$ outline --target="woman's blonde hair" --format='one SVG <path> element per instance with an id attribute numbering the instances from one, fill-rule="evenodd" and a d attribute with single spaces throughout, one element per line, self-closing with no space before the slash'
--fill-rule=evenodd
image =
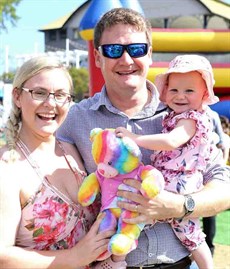
<path id="1" fill-rule="evenodd" d="M 55 58 L 46 56 L 39 56 L 31 59 L 25 62 L 17 71 L 14 78 L 13 85 L 13 89 L 17 89 L 20 95 L 22 91 L 22 88 L 27 81 L 36 75 L 45 70 L 49 70 L 53 69 L 58 68 L 62 69 L 69 81 L 70 91 L 73 91 L 73 84 L 72 79 L 66 67 Z M 18 155 L 16 151 L 16 141 L 17 141 L 20 128 L 21 120 L 21 109 L 17 107 L 12 96 L 12 106 L 5 127 L 6 143 L 8 147 L 8 151 L 4 153 L 3 159 L 6 161 L 13 161 L 17 159 Z M 13 90 L 12 93 L 13 96 Z"/>

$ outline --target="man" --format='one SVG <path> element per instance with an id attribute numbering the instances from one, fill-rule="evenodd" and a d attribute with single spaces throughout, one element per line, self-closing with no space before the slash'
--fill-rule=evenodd
<path id="1" fill-rule="evenodd" d="M 105 84 L 101 92 L 86 100 L 72 106 L 66 120 L 57 133 L 59 139 L 76 145 L 83 159 L 85 167 L 88 173 L 95 171 L 96 167 L 91 155 L 91 143 L 89 139 L 90 130 L 96 127 L 105 128 L 115 128 L 121 125 L 138 134 L 147 134 L 160 133 L 162 129 L 162 119 L 168 113 L 167 109 L 159 100 L 157 91 L 154 85 L 146 79 L 152 57 L 152 49 L 151 26 L 140 14 L 132 10 L 121 8 L 108 11 L 96 25 L 94 33 L 95 60 L 96 66 L 100 68 L 104 78 Z M 138 206 L 123 202 L 118 206 L 140 213 L 139 217 L 128 222 L 139 222 L 152 223 L 153 219 L 180 218 L 189 213 L 194 217 L 215 215 L 216 213 L 229 207 L 229 199 L 225 180 L 227 181 L 229 171 L 224 167 L 219 166 L 219 156 L 214 156 L 204 176 L 205 188 L 199 193 L 192 195 L 188 202 L 183 195 L 175 194 L 164 191 L 152 201 L 141 195 L 122 191 L 117 194 L 136 202 Z M 190 263 L 189 253 L 175 236 L 169 224 L 158 221 L 154 226 L 149 225 L 141 232 L 137 249 L 128 254 L 126 261 L 129 268 L 189 268 Z M 144 164 L 150 164 L 150 157 L 151 151 L 142 149 Z M 110 261 L 105 261 L 109 268 L 126 268 Z M 128 179 L 126 183 L 138 189 L 140 184 Z"/>

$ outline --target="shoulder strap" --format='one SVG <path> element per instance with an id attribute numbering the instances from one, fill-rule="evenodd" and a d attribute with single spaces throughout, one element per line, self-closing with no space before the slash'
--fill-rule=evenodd
<path id="1" fill-rule="evenodd" d="M 22 142 L 20 138 L 19 138 L 16 143 L 19 148 L 23 154 L 26 158 L 29 163 L 36 172 L 38 176 L 39 176 L 42 181 L 43 181 L 44 177 L 44 175 L 42 174 L 40 169 L 35 161 L 30 157 L 30 153 L 28 149 L 24 143 Z"/>
<path id="2" fill-rule="evenodd" d="M 80 169 L 77 163 L 71 156 L 67 155 L 67 154 L 64 148 L 62 143 L 58 140 L 57 139 L 57 143 L 62 151 L 68 165 L 71 170 L 74 174 L 78 183 L 79 187 L 82 184 L 83 180 L 86 175 L 86 172 L 81 170 Z"/>

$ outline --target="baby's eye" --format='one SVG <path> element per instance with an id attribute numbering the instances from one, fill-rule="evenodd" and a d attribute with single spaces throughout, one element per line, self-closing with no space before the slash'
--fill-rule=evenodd
<path id="1" fill-rule="evenodd" d="M 170 92 L 176 93 L 177 91 L 177 89 L 169 89 Z"/>
<path id="2" fill-rule="evenodd" d="M 109 163 L 108 161 L 108 165 L 112 165 L 112 164 L 111 160 Z"/>
<path id="3" fill-rule="evenodd" d="M 191 93 L 195 91 L 192 89 L 187 89 L 186 91 L 187 93 Z"/>

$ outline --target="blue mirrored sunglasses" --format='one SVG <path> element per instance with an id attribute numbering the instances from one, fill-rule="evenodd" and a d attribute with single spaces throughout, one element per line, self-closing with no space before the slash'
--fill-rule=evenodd
<path id="1" fill-rule="evenodd" d="M 135 58 L 137 58 L 142 57 L 146 55 L 148 51 L 148 44 L 146 43 L 133 43 L 131 44 L 126 45 L 118 44 L 105 44 L 98 47 L 99 50 L 105 57 L 114 59 L 119 58 L 123 55 L 124 51 L 126 50 L 130 56 L 130 57 Z"/>

